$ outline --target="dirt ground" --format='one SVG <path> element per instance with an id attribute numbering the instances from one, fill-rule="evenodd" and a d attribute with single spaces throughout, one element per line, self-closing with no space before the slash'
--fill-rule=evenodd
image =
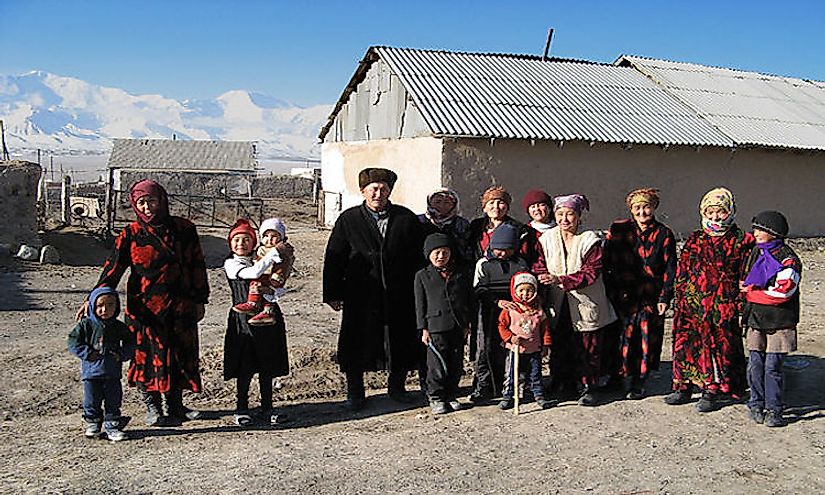
<path id="1" fill-rule="evenodd" d="M 221 376 L 222 343 L 230 296 L 220 265 L 228 252 L 222 232 L 201 233 L 210 267 L 211 301 L 200 330 L 204 394 L 186 397 L 189 405 L 207 412 L 204 419 L 169 428 L 146 428 L 136 390 L 124 388 L 124 414 L 131 415 L 130 440 L 118 444 L 83 438 L 78 361 L 66 351 L 66 336 L 72 327 L 74 312 L 97 278 L 108 248 L 82 230 L 51 232 L 46 239 L 62 250 L 67 265 L 48 267 L 0 258 L 0 415 L 0 492 L 194 493 L 297 492 L 345 493 L 414 492 L 684 493 L 825 493 L 825 280 L 825 243 L 811 240 L 795 243 L 805 264 L 802 286 L 803 312 L 798 351 L 787 365 L 788 428 L 770 429 L 750 423 L 743 404 L 700 416 L 692 405 L 667 407 L 660 398 L 669 391 L 669 352 L 665 350 L 663 369 L 654 377 L 647 399 L 629 402 L 617 396 L 596 408 L 582 408 L 569 401 L 545 412 L 530 403 L 518 418 L 491 405 L 435 418 L 422 403 L 402 409 L 385 397 L 380 374 L 370 375 L 370 400 L 366 409 L 356 415 L 343 410 L 343 379 L 334 361 L 339 316 L 320 303 L 321 260 L 328 233 L 313 228 L 307 215 L 290 211 L 290 236 L 298 254 L 297 271 L 281 304 L 287 321 L 292 374 L 277 382 L 276 403 L 292 420 L 281 426 L 240 430 L 232 421 L 234 382 L 224 383 Z"/>

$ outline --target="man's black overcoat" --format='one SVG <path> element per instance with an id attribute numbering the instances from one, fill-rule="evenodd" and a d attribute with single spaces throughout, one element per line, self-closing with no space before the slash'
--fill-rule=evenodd
<path id="1" fill-rule="evenodd" d="M 338 347 L 338 362 L 343 371 L 370 371 L 389 369 L 397 371 L 417 369 L 421 346 L 416 325 L 413 287 L 415 273 L 424 266 L 422 229 L 416 215 L 406 208 L 391 204 L 387 206 L 389 217 L 386 234 L 382 240 L 375 220 L 364 203 L 341 213 L 334 226 L 326 250 L 323 271 L 323 298 L 325 302 L 343 301 L 343 312 Z"/>

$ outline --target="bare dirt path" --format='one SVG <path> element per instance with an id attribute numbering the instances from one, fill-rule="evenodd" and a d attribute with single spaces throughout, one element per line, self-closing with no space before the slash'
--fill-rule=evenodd
<path id="1" fill-rule="evenodd" d="M 293 374 L 281 380 L 276 398 L 293 421 L 279 427 L 241 430 L 233 425 L 234 384 L 221 380 L 221 351 L 230 296 L 220 268 L 209 269 L 213 294 L 200 332 L 205 393 L 187 400 L 208 413 L 206 418 L 174 428 L 143 428 L 142 411 L 134 389 L 125 389 L 124 413 L 135 417 L 128 431 L 134 439 L 117 444 L 83 438 L 80 417 L 81 390 L 76 359 L 66 351 L 65 342 L 77 306 L 97 278 L 106 249 L 79 233 L 61 233 L 69 266 L 45 267 L 0 260 L 0 363 L 3 379 L 0 388 L 0 491 L 9 492 L 239 493 L 244 492 L 465 492 L 636 493 L 825 493 L 825 294 L 825 252 L 818 242 L 799 243 L 806 270 L 803 276 L 803 321 L 800 327 L 800 350 L 788 371 L 788 398 L 791 424 L 785 429 L 769 429 L 748 423 L 744 404 L 700 416 L 691 405 L 668 407 L 660 399 L 669 389 L 669 369 L 660 370 L 648 398 L 636 402 L 616 400 L 595 408 L 581 408 L 570 402 L 543 412 L 530 403 L 518 419 L 491 406 L 434 418 L 422 404 L 401 410 L 379 390 L 373 390 L 367 410 L 354 416 L 341 408 L 343 380 L 333 360 L 338 316 L 320 303 L 321 258 L 328 233 L 296 224 L 291 237 L 298 255 L 297 274 L 284 301 Z M 222 233 L 204 237 L 211 265 L 217 266 L 226 253 Z M 371 384 L 380 388 L 381 376 L 372 376 Z"/>

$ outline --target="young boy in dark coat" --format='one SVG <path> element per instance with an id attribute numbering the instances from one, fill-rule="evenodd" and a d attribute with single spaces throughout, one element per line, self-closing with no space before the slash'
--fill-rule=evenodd
<path id="1" fill-rule="evenodd" d="M 501 394 L 500 387 L 504 380 L 506 352 L 498 331 L 498 318 L 502 309 L 516 309 L 511 300 L 510 281 L 515 273 L 529 270 L 527 262 L 516 254 L 519 238 L 519 231 L 512 224 L 503 223 L 493 231 L 487 253 L 476 265 L 474 277 L 474 290 L 480 306 L 482 318 L 482 325 L 477 338 L 478 344 L 475 366 L 475 376 L 474 391 L 469 398 L 473 403 L 482 404 Z"/>
<path id="2" fill-rule="evenodd" d="M 802 265 L 798 256 L 784 241 L 789 229 L 786 218 L 778 211 L 764 211 L 754 217 L 752 223 L 754 237 L 757 243 L 747 260 L 745 270 L 747 274 L 742 286 L 746 301 L 742 318 L 743 325 L 748 329 L 746 343 L 749 356 L 747 374 L 750 390 L 749 415 L 752 420 L 770 427 L 786 426 L 786 422 L 782 416 L 783 406 L 784 359 L 787 353 L 795 351 L 797 347 L 796 327 L 800 317 L 799 285 L 801 278 Z"/>
<path id="3" fill-rule="evenodd" d="M 463 406 L 457 399 L 458 386 L 463 370 L 463 351 L 464 341 L 469 330 L 471 288 L 469 278 L 465 271 L 456 266 L 452 257 L 451 240 L 446 234 L 434 233 L 425 238 L 424 254 L 431 264 L 417 272 L 414 282 L 417 325 L 422 334 L 421 341 L 428 349 L 426 356 L 426 383 L 432 414 L 443 414 L 449 411 L 461 410 Z"/>
<path id="4" fill-rule="evenodd" d="M 122 362 L 132 359 L 135 348 L 132 335 L 125 323 L 117 320 L 120 309 L 120 302 L 115 289 L 104 286 L 96 289 L 90 294 L 87 313 L 73 329 L 68 338 L 68 348 L 71 353 L 81 359 L 81 379 L 84 388 L 83 417 L 86 423 L 85 437 L 95 438 L 103 431 L 109 440 L 115 442 L 127 439 L 127 434 L 121 431 L 129 419 L 121 416 L 122 391 L 121 380 Z"/>

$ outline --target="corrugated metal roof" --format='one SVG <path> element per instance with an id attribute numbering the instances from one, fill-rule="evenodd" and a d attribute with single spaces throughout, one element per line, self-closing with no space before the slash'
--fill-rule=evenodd
<path id="1" fill-rule="evenodd" d="M 482 137 L 596 141 L 626 143 L 732 146 L 733 142 L 686 106 L 634 69 L 605 64 L 556 59 L 544 60 L 535 56 L 434 51 L 373 46 L 364 58 L 320 135 L 323 140 L 337 113 L 375 60 L 380 56 L 401 80 L 433 134 Z"/>
<path id="2" fill-rule="evenodd" d="M 616 60 L 617 65 L 629 65 L 637 69 L 694 110 L 705 119 L 740 145 L 754 145 L 774 147 L 825 150 L 825 83 L 716 67 L 631 56 L 623 56 Z"/>
<path id="3" fill-rule="evenodd" d="M 147 170 L 225 171 L 254 172 L 256 164 L 254 143 L 245 141 L 166 140 L 158 139 L 113 139 L 114 145 L 108 161 L 108 168 Z"/>

